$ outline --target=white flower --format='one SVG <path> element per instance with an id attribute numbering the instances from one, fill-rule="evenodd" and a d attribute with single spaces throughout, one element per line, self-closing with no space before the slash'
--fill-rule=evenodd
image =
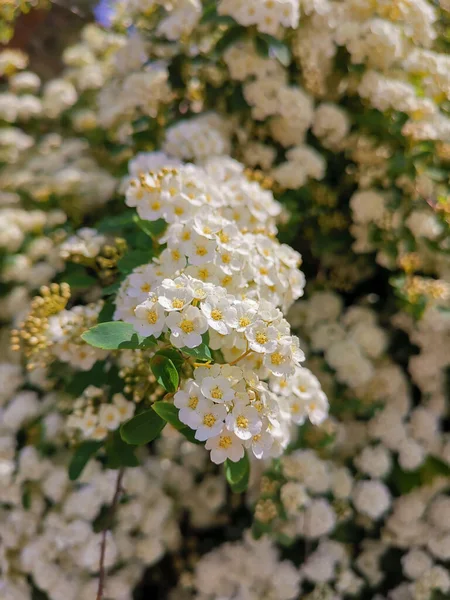
<path id="1" fill-rule="evenodd" d="M 237 324 L 237 311 L 231 304 L 230 300 L 226 297 L 222 297 L 214 295 L 210 295 L 201 305 L 201 309 L 206 318 L 210 327 L 223 335 L 228 334 Z"/>
<path id="2" fill-rule="evenodd" d="M 224 426 L 227 413 L 226 408 L 222 405 L 216 404 L 206 400 L 198 404 L 196 410 L 200 416 L 200 421 L 196 431 L 195 438 L 200 441 L 204 441 L 210 438 L 217 436 L 222 430 Z"/>
<path id="3" fill-rule="evenodd" d="M 205 398 L 201 392 L 198 384 L 192 380 L 189 380 L 186 384 L 183 390 L 179 390 L 174 396 L 174 405 L 181 410 L 179 410 L 179 418 L 181 422 L 189 426 L 190 428 L 195 429 L 200 425 L 201 417 L 201 408 L 197 410 L 198 405 L 206 402 Z"/>
<path id="4" fill-rule="evenodd" d="M 216 464 L 220 464 L 228 459 L 234 462 L 238 462 L 244 455 L 245 450 L 241 440 L 232 432 L 225 428 L 224 428 L 220 434 L 215 437 L 208 439 L 205 445 L 205 448 L 210 451 L 211 460 Z"/>
<path id="5" fill-rule="evenodd" d="M 167 311 L 183 310 L 193 299 L 193 292 L 182 279 L 178 278 L 175 280 L 164 279 L 158 290 L 158 303 Z"/>
<path id="6" fill-rule="evenodd" d="M 158 303 L 155 295 L 151 295 L 149 299 L 140 304 L 134 309 L 135 319 L 133 323 L 136 330 L 141 334 L 145 336 L 152 336 L 159 337 L 165 326 L 165 314 L 163 309 Z"/>
<path id="7" fill-rule="evenodd" d="M 243 440 L 247 440 L 260 433 L 262 426 L 262 422 L 256 409 L 252 406 L 243 404 L 236 402 L 233 407 L 232 412 L 227 415 L 226 422 L 227 428 L 235 433 L 237 437 Z"/>
<path id="8" fill-rule="evenodd" d="M 117 393 L 112 396 L 113 403 L 117 408 L 119 412 L 121 421 L 125 421 L 129 419 L 133 416 L 135 408 L 135 403 L 127 401 L 125 397 L 121 393 Z"/>
<path id="9" fill-rule="evenodd" d="M 171 331 L 170 340 L 173 345 L 178 348 L 186 347 L 191 348 L 199 346 L 202 342 L 202 336 L 208 329 L 208 324 L 206 319 L 199 309 L 191 305 L 180 312 L 171 312 L 166 319 L 166 323 Z"/>
<path id="10" fill-rule="evenodd" d="M 118 408 L 113 404 L 101 404 L 99 411 L 99 425 L 109 430 L 115 430 L 120 425 L 121 421 L 121 416 Z"/>
<path id="11" fill-rule="evenodd" d="M 354 504 L 357 510 L 375 520 L 379 519 L 390 508 L 391 502 L 391 496 L 388 488 L 381 481 L 375 480 L 368 481 L 360 481 L 355 486 L 352 496 Z"/>
<path id="12" fill-rule="evenodd" d="M 215 240 L 209 239 L 207 237 L 193 233 L 190 238 L 190 241 L 185 244 L 185 250 L 189 263 L 196 266 L 208 263 L 214 262 L 215 258 L 217 244 Z"/>
<path id="13" fill-rule="evenodd" d="M 270 456 L 270 452 L 274 442 L 274 439 L 270 432 L 266 431 L 262 431 L 262 432 L 255 435 L 249 440 L 248 439 L 246 443 L 246 447 L 250 447 L 255 457 L 258 459 L 268 458 Z"/>
<path id="14" fill-rule="evenodd" d="M 235 398 L 235 392 L 232 387 L 230 381 L 225 377 L 220 375 L 216 377 L 207 376 L 202 379 L 201 384 L 201 391 L 205 397 L 217 403 L 224 403 L 229 402 Z"/>
<path id="15" fill-rule="evenodd" d="M 277 348 L 278 331 L 274 326 L 268 324 L 262 320 L 258 320 L 245 331 L 245 335 L 249 343 L 250 348 L 260 353 L 274 353 Z"/>

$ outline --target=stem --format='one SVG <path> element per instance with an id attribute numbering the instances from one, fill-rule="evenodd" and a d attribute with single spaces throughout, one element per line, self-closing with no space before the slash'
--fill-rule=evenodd
<path id="1" fill-rule="evenodd" d="M 123 467 L 119 470 L 115 490 L 112 502 L 109 511 L 109 517 L 105 526 L 102 532 L 102 535 L 100 551 L 99 572 L 99 579 L 96 600 L 102 600 L 105 584 L 106 575 L 104 566 L 106 550 L 106 541 L 107 533 L 112 523 L 113 519 L 120 497 L 122 490 L 122 482 L 125 471 Z"/>
<path id="2" fill-rule="evenodd" d="M 251 353 L 252 351 L 249 347 L 243 354 L 233 361 L 229 363 L 230 367 L 234 365 L 241 360 Z"/>

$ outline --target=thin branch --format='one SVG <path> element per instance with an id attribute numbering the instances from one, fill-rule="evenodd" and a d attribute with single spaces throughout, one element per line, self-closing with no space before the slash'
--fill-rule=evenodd
<path id="1" fill-rule="evenodd" d="M 109 511 L 107 522 L 102 532 L 99 567 L 99 580 L 96 600 L 102 600 L 105 584 L 106 577 L 105 568 L 106 540 L 108 531 L 112 525 L 115 513 L 122 491 L 122 482 L 125 471 L 123 467 L 119 470 L 115 490 L 112 502 Z"/>

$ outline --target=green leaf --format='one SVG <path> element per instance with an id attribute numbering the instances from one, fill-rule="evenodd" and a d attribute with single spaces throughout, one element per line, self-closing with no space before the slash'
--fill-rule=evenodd
<path id="1" fill-rule="evenodd" d="M 210 349 L 204 342 L 201 345 L 195 348 L 190 348 L 184 347 L 180 350 L 184 353 L 188 355 L 191 356 L 197 360 L 206 361 L 212 361 L 212 357 Z"/>
<path id="2" fill-rule="evenodd" d="M 227 48 L 236 42 L 246 34 L 246 28 L 241 26 L 234 26 L 227 30 L 225 34 L 218 41 L 214 49 L 215 54 L 219 56 L 222 55 Z"/>
<path id="3" fill-rule="evenodd" d="M 122 440 L 120 431 L 118 429 L 108 441 L 105 448 L 107 456 L 107 460 L 106 467 L 113 469 L 117 469 L 123 467 L 136 467 L 140 464 L 138 459 L 135 455 L 135 449 L 127 443 Z"/>
<path id="4" fill-rule="evenodd" d="M 181 422 L 178 417 L 179 409 L 172 404 L 168 402 L 163 401 L 159 401 L 152 405 L 152 409 L 163 419 L 179 431 L 187 427 Z"/>
<path id="5" fill-rule="evenodd" d="M 85 269 L 76 269 L 71 272 L 65 276 L 63 275 L 61 279 L 65 282 L 69 284 L 72 289 L 86 288 L 91 286 L 96 283 L 96 279 L 88 274 Z"/>
<path id="6" fill-rule="evenodd" d="M 122 279 L 118 281 L 117 281 L 110 285 L 102 289 L 102 297 L 103 297 L 114 294 L 118 291 L 121 285 L 122 281 Z"/>
<path id="7" fill-rule="evenodd" d="M 164 219 L 159 219 L 154 221 L 150 221 L 141 219 L 138 215 L 134 215 L 133 222 L 145 233 L 152 238 L 157 238 L 166 230 L 167 224 Z"/>
<path id="8" fill-rule="evenodd" d="M 145 339 L 138 335 L 131 324 L 120 321 L 111 321 L 98 324 L 83 333 L 81 337 L 85 342 L 94 347 L 110 350 L 119 349 L 137 349 Z"/>
<path id="9" fill-rule="evenodd" d="M 144 338 L 142 342 L 139 345 L 139 349 L 143 349 L 142 350 L 151 348 L 157 345 L 157 340 L 153 337 L 155 336 L 149 336 L 145 338 Z"/>
<path id="10" fill-rule="evenodd" d="M 158 436 L 166 424 L 166 421 L 159 416 L 154 410 L 150 409 L 135 416 L 131 419 L 123 424 L 120 429 L 120 433 L 122 440 L 131 445 L 143 445 L 148 443 Z"/>
<path id="11" fill-rule="evenodd" d="M 115 306 L 111 298 L 108 298 L 105 302 L 105 303 L 99 314 L 98 319 L 98 323 L 101 324 L 99 323 L 109 322 L 113 320 L 113 316 L 115 311 Z"/>
<path id="12" fill-rule="evenodd" d="M 261 39 L 268 45 L 268 56 L 277 59 L 282 65 L 286 67 L 290 65 L 291 59 L 291 54 L 289 49 L 286 44 L 275 37 L 268 34 L 261 33 L 257 35 Z"/>
<path id="13" fill-rule="evenodd" d="M 113 231 L 121 231 L 123 228 L 132 223 L 133 213 L 127 211 L 119 215 L 115 215 L 107 217 L 103 219 L 97 224 L 96 228 L 98 231 L 103 233 Z"/>
<path id="14" fill-rule="evenodd" d="M 150 263 L 153 255 L 153 252 L 150 250 L 133 250 L 129 251 L 118 261 L 117 266 L 120 272 L 124 274 L 128 274 L 132 272 L 135 268 L 141 266 L 141 265 Z"/>
<path id="15" fill-rule="evenodd" d="M 177 369 L 171 359 L 161 353 L 157 353 L 150 359 L 150 366 L 159 384 L 168 392 L 174 392 L 178 389 L 179 383 L 179 375 Z"/>
<path id="16" fill-rule="evenodd" d="M 172 348 L 167 348 L 169 349 L 165 349 L 159 350 L 157 354 L 160 355 L 165 356 L 171 360 L 177 369 L 178 370 L 179 370 L 185 361 L 184 360 L 181 354 L 176 350 Z"/>
<path id="17" fill-rule="evenodd" d="M 240 461 L 236 462 L 230 461 L 228 458 L 225 464 L 225 470 L 227 481 L 228 481 L 233 492 L 240 493 L 246 490 L 248 485 L 250 469 L 250 465 L 247 453 L 246 452 Z"/>
<path id="18" fill-rule="evenodd" d="M 94 456 L 103 444 L 103 442 L 99 441 L 88 440 L 80 444 L 73 455 L 68 468 L 69 478 L 71 481 L 75 481 L 81 474 L 90 458 Z"/>

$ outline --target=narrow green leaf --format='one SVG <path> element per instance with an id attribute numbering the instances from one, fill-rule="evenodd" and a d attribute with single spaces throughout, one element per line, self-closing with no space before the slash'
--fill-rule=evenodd
<path id="1" fill-rule="evenodd" d="M 165 356 L 171 360 L 177 369 L 177 370 L 180 369 L 184 362 L 184 360 L 180 352 L 172 348 L 166 348 L 168 349 L 163 349 L 158 351 L 157 354 L 160 355 Z"/>
<path id="2" fill-rule="evenodd" d="M 276 58 L 282 65 L 286 67 L 290 64 L 291 60 L 291 54 L 289 49 L 287 45 L 283 42 L 275 37 L 268 34 L 261 33 L 258 37 L 262 39 L 268 46 L 268 53 L 269 57 Z"/>
<path id="3" fill-rule="evenodd" d="M 107 460 L 106 467 L 113 469 L 117 469 L 123 467 L 135 467 L 140 465 L 139 461 L 135 454 L 135 449 L 127 443 L 123 441 L 119 430 L 117 429 L 108 441 L 105 448 L 107 456 Z"/>
<path id="4" fill-rule="evenodd" d="M 152 250 L 146 249 L 148 250 L 135 250 L 129 251 L 118 261 L 117 266 L 120 272 L 124 274 L 128 274 L 132 272 L 135 268 L 144 264 L 149 264 L 152 258 L 153 254 Z"/>
<path id="5" fill-rule="evenodd" d="M 97 224 L 96 229 L 100 232 L 121 231 L 123 228 L 132 223 L 132 213 L 125 211 L 127 212 L 117 215 L 110 216 L 103 219 Z"/>
<path id="6" fill-rule="evenodd" d="M 108 298 L 102 308 L 99 314 L 98 319 L 98 324 L 112 321 L 115 310 L 115 306 L 111 298 Z"/>
<path id="7" fill-rule="evenodd" d="M 155 221 L 150 221 L 141 219 L 138 215 L 134 215 L 133 222 L 145 233 L 152 238 L 157 238 L 166 230 L 167 224 L 164 219 L 159 219 Z"/>
<path id="8" fill-rule="evenodd" d="M 211 352 L 208 346 L 204 343 L 199 346 L 195 348 L 189 348 L 185 347 L 181 349 L 183 353 L 187 354 L 187 355 L 191 356 L 197 360 L 206 361 L 211 361 L 212 357 Z"/>
<path id="9" fill-rule="evenodd" d="M 83 333 L 81 337 L 84 341 L 90 345 L 98 348 L 111 350 L 118 349 L 137 349 L 144 339 L 135 332 L 133 325 L 119 321 L 111 321 L 98 324 Z"/>
<path id="10" fill-rule="evenodd" d="M 118 291 L 121 285 L 122 281 L 123 280 L 119 280 L 108 286 L 102 289 L 102 297 L 103 297 L 114 294 Z"/>
<path id="11" fill-rule="evenodd" d="M 159 416 L 155 411 L 149 409 L 135 416 L 131 419 L 123 424 L 120 429 L 120 433 L 122 440 L 131 445 L 143 445 L 148 443 L 158 436 L 166 424 L 166 421 Z"/>
<path id="12" fill-rule="evenodd" d="M 170 358 L 159 353 L 157 353 L 150 359 L 150 366 L 159 384 L 168 392 L 174 392 L 178 389 L 179 383 L 179 374 L 174 364 Z"/>
<path id="13" fill-rule="evenodd" d="M 250 469 L 250 465 L 247 453 L 245 453 L 242 459 L 237 462 L 233 462 L 228 459 L 225 464 L 225 470 L 227 481 L 228 481 L 233 492 L 240 493 L 246 490 L 248 485 Z"/>
<path id="14" fill-rule="evenodd" d="M 66 276 L 62 275 L 62 280 L 70 285 L 71 289 L 76 289 L 89 287 L 96 283 L 96 279 L 88 274 L 85 269 L 78 269 L 73 271 Z"/>
<path id="15" fill-rule="evenodd" d="M 68 471 L 70 480 L 75 481 L 81 474 L 90 458 L 94 456 L 103 444 L 101 441 L 93 441 L 89 440 L 80 444 L 74 453 L 70 462 Z"/>
<path id="16" fill-rule="evenodd" d="M 163 400 L 152 405 L 153 410 L 167 422 L 180 432 L 189 442 L 199 445 L 205 443 L 195 439 L 195 431 L 180 421 L 178 417 L 179 410 L 173 405 Z"/>
<path id="17" fill-rule="evenodd" d="M 181 422 L 178 417 L 179 409 L 172 404 L 168 402 L 163 401 L 159 401 L 152 405 L 152 409 L 163 419 L 171 425 L 176 429 L 180 431 L 187 426 Z"/>
<path id="18" fill-rule="evenodd" d="M 215 46 L 214 51 L 218 56 L 222 55 L 225 50 L 244 36 L 246 32 L 246 28 L 241 26 L 235 26 L 228 29 L 224 35 L 218 41 Z"/>

